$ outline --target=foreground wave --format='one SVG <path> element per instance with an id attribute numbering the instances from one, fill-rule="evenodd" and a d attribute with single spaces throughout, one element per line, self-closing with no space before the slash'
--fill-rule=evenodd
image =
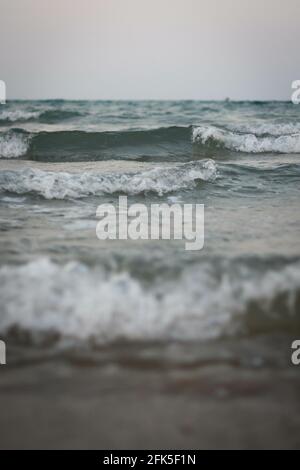
<path id="1" fill-rule="evenodd" d="M 153 193 L 160 195 L 181 191 L 191 191 L 195 189 L 208 190 L 211 194 L 218 195 L 224 198 L 230 198 L 233 193 L 256 195 L 263 193 L 285 194 L 289 186 L 295 195 L 299 193 L 300 168 L 299 163 L 276 164 L 272 163 L 253 166 L 248 164 L 226 163 L 217 163 L 210 159 L 171 164 L 167 163 L 154 165 L 148 163 L 126 162 L 126 165 L 114 162 L 97 162 L 92 169 L 79 171 L 80 167 L 76 164 L 64 164 L 63 170 L 58 169 L 55 163 L 47 164 L 47 170 L 43 168 L 45 164 L 39 164 L 39 169 L 31 161 L 30 166 L 15 170 L 17 161 L 4 164 L 0 170 L 0 193 L 6 193 L 37 196 L 47 199 L 75 199 L 108 194 L 122 194 L 135 195 Z M 70 172 L 65 171 L 66 165 Z"/>
<path id="2" fill-rule="evenodd" d="M 0 269 L 0 291 L 2 302 L 2 314 L 0 318 L 0 332 L 2 336 L 16 330 L 27 332 L 32 340 L 54 335 L 82 340 L 93 338 L 98 342 L 105 343 L 120 339 L 133 340 L 204 340 L 226 336 L 275 331 L 300 331 L 300 261 L 276 266 L 260 267 L 256 264 L 225 262 L 220 263 L 208 262 L 185 269 L 176 280 L 159 279 L 154 285 L 146 287 L 128 273 L 107 273 L 101 268 L 92 268 L 77 262 L 59 266 L 45 257 L 21 266 L 5 266 Z"/>
<path id="3" fill-rule="evenodd" d="M 85 172 L 81 174 L 62 172 L 56 172 L 33 169 L 27 169 L 19 171 L 0 171 L 0 192 L 8 192 L 18 194 L 33 194 L 41 196 L 47 199 L 58 199 L 79 198 L 104 194 L 123 193 L 130 195 L 140 194 L 148 192 L 154 192 L 160 195 L 182 189 L 192 189 L 198 180 L 207 181 L 213 181 L 217 175 L 217 168 L 214 160 L 204 160 L 202 161 L 178 164 L 169 168 L 159 167 L 137 173 L 99 173 Z"/>

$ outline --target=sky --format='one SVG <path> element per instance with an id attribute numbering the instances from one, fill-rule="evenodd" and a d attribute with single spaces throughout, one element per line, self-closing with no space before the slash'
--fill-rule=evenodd
<path id="1" fill-rule="evenodd" d="M 0 0 L 0 80 L 6 81 L 7 99 L 196 99 L 203 100 L 231 98 L 236 100 L 249 99 L 259 100 L 278 99 L 289 100 L 291 95 L 291 82 L 300 78 L 300 0 L 25 0 Z"/>

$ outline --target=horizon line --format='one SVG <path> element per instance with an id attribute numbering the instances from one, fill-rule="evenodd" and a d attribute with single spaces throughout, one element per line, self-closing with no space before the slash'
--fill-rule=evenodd
<path id="1" fill-rule="evenodd" d="M 244 102 L 250 102 L 254 103 L 257 102 L 261 103 L 272 102 L 283 102 L 287 103 L 290 102 L 292 103 L 291 99 L 233 99 L 229 98 L 219 99 L 181 98 L 117 98 L 10 98 L 6 100 L 6 104 L 13 101 L 80 101 L 103 102 L 118 102 L 122 101 L 127 102 L 141 102 L 145 101 L 154 102 L 167 102 L 171 101 L 186 102 L 217 102 L 224 103 L 237 102 L 235 103 Z"/>

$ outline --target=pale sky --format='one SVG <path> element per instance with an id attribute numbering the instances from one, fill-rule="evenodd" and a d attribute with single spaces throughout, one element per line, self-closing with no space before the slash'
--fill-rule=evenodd
<path id="1" fill-rule="evenodd" d="M 63 98 L 68 99 L 223 99 L 228 96 L 233 99 L 290 99 L 292 81 L 300 78 L 300 0 L 0 0 L 0 78 L 6 82 L 8 99 L 18 98 L 29 99 Z"/>

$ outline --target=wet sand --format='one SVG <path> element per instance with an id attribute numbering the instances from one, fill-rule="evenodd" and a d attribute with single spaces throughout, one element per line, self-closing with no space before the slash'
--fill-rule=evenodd
<path id="1" fill-rule="evenodd" d="M 300 370 L 296 367 L 283 367 L 279 364 L 269 363 L 266 357 L 260 363 L 257 356 L 254 362 L 242 366 L 233 358 L 211 360 L 209 356 L 201 353 L 197 360 L 193 359 L 170 363 L 157 360 L 149 350 L 143 352 L 143 359 L 138 360 L 133 353 L 121 354 L 121 349 L 117 355 L 108 351 L 99 351 L 99 357 L 78 355 L 63 361 L 54 357 L 42 362 L 36 356 L 36 361 L 20 366 L 16 363 L 0 370 L 1 377 L 0 388 L 1 405 L 0 424 L 1 433 L 0 444 L 1 449 L 17 448 L 80 449 L 247 449 L 291 449 L 300 447 Z"/>

